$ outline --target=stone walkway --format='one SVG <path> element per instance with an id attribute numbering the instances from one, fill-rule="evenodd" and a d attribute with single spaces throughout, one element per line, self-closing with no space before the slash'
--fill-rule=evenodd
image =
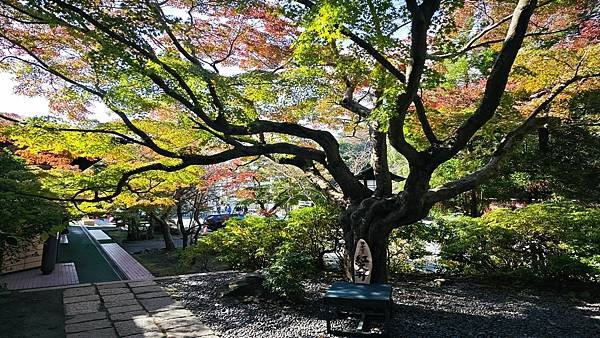
<path id="1" fill-rule="evenodd" d="M 88 231 L 92 237 L 98 241 L 105 240 L 112 240 L 112 238 L 107 235 L 104 231 L 100 230 L 92 230 L 88 229 Z"/>
<path id="2" fill-rule="evenodd" d="M 109 243 L 107 244 L 100 244 L 100 247 L 125 275 L 127 280 L 143 281 L 152 279 L 153 275 L 141 264 L 126 251 L 117 243 Z"/>
<path id="3" fill-rule="evenodd" d="M 209 328 L 200 323 L 199 319 L 175 301 L 158 285 L 152 281 L 143 281 L 133 282 L 123 282 L 105 283 L 67 289 L 63 293 L 63 299 L 65 315 L 65 333 L 67 338 L 86 338 L 125 337 L 129 338 L 146 337 L 190 337 L 217 338 L 214 332 Z"/>
<path id="4" fill-rule="evenodd" d="M 44 276 L 39 268 L 16 272 L 0 276 L 0 285 L 5 283 L 8 290 L 16 290 L 58 286 L 74 284 L 79 284 L 79 281 L 75 265 L 74 263 L 59 263 L 55 265 L 53 272 Z"/>

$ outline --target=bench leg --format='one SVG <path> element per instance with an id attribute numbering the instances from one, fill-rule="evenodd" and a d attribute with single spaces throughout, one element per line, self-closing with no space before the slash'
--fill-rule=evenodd
<path id="1" fill-rule="evenodd" d="M 391 306 L 385 309 L 384 322 L 383 332 L 382 333 L 383 337 L 389 337 L 390 326 L 391 316 L 392 307 Z"/>
<path id="2" fill-rule="evenodd" d="M 366 323 L 367 321 L 366 314 L 363 313 L 361 316 L 361 319 L 358 325 L 357 330 L 358 331 L 367 331 L 367 327 Z"/>

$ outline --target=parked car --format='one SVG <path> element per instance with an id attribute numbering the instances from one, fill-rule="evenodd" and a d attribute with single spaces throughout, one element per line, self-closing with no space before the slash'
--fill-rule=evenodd
<path id="1" fill-rule="evenodd" d="M 210 231 L 214 231 L 220 228 L 224 227 L 224 223 L 229 219 L 233 217 L 236 218 L 240 218 L 244 217 L 236 214 L 211 214 L 213 215 L 209 215 L 204 219 L 204 223 Z"/>

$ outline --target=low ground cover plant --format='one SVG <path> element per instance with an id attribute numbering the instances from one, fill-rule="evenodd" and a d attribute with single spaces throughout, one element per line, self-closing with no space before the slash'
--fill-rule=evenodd
<path id="1" fill-rule="evenodd" d="M 546 202 L 527 206 L 518 210 L 498 209 L 490 212 L 478 218 L 473 218 L 464 216 L 452 217 L 445 216 L 440 219 L 437 239 L 441 245 L 441 256 L 443 265 L 451 272 L 479 274 L 510 273 L 525 276 L 564 280 L 573 279 L 597 282 L 600 278 L 600 209 L 586 206 L 571 202 Z"/>

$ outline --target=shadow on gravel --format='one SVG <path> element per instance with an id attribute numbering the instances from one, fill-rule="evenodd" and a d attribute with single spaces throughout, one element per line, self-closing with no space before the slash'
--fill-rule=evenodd
<path id="1" fill-rule="evenodd" d="M 391 330 L 391 337 L 582 337 L 600 337 L 600 325 L 600 315 L 600 301 L 585 302 L 557 293 L 525 290 L 521 291 L 508 288 L 482 285 L 461 282 L 442 287 L 434 287 L 423 281 L 397 283 L 394 287 L 394 313 Z M 267 300 L 256 300 L 243 302 L 219 297 L 219 290 L 240 275 L 233 273 L 160 281 L 175 297 L 180 300 L 200 318 L 203 323 L 220 332 L 221 338 L 264 338 L 309 337 L 330 338 L 325 333 L 325 324 L 321 312 L 321 297 L 329 284 L 315 283 L 308 285 L 308 301 L 303 304 L 293 305 Z"/>
<path id="2" fill-rule="evenodd" d="M 469 336 L 492 337 L 502 336 L 521 337 L 600 337 L 600 303 L 588 303 L 580 300 L 572 299 L 556 293 L 512 290 L 504 288 L 500 289 L 462 283 L 446 287 L 436 288 L 419 285 L 396 285 L 393 331 L 393 337 L 414 336 L 426 335 L 439 337 L 456 336 Z"/>

